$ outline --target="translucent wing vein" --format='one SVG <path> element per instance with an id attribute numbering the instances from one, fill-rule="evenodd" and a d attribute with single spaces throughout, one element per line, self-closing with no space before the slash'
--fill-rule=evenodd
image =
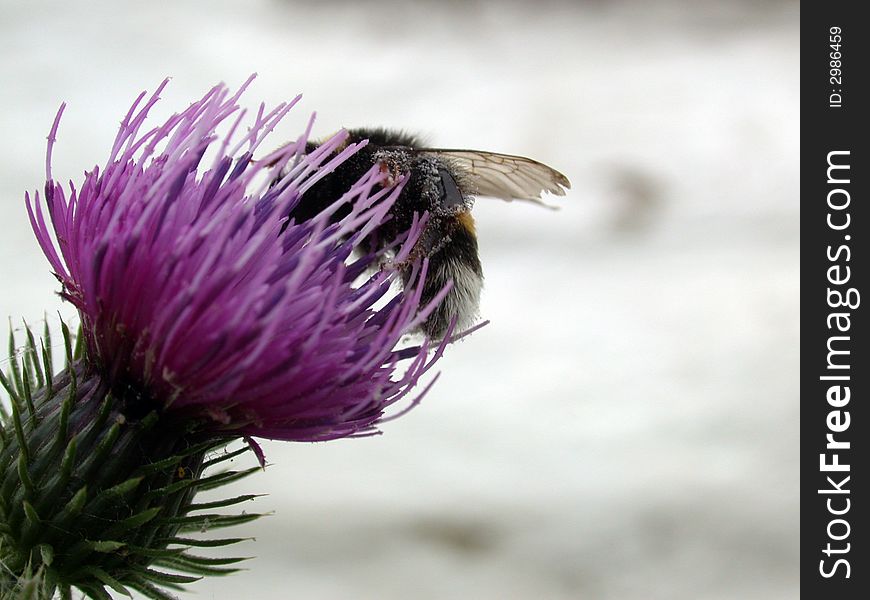
<path id="1" fill-rule="evenodd" d="M 461 172 L 466 174 L 468 191 L 474 194 L 502 199 L 507 201 L 518 200 L 527 200 L 542 204 L 541 198 L 544 191 L 560 196 L 565 196 L 565 190 L 570 188 L 570 182 L 562 173 L 540 162 L 527 158 L 518 156 L 471 150 L 426 149 L 421 151 L 437 155 L 449 161 Z"/>

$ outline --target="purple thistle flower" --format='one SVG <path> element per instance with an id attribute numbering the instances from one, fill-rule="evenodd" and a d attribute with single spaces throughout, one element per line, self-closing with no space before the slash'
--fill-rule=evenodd
<path id="1" fill-rule="evenodd" d="M 387 407 L 407 396 L 444 351 L 444 341 L 431 353 L 428 342 L 397 350 L 402 336 L 414 329 L 444 296 L 421 308 L 420 297 L 427 264 L 418 264 L 410 284 L 401 292 L 390 291 L 398 271 L 383 267 L 359 285 L 358 281 L 380 263 L 405 261 L 422 228 L 425 215 L 391 248 L 353 257 L 352 249 L 386 218 L 402 187 L 383 187 L 384 177 L 376 167 L 319 217 L 296 224 L 291 215 L 303 192 L 362 146 L 354 143 L 342 149 L 346 135 L 339 133 L 308 156 L 304 155 L 307 132 L 295 142 L 255 161 L 252 155 L 299 98 L 268 111 L 261 105 L 246 134 L 235 136 L 246 114 L 237 103 L 252 77 L 234 95 L 222 84 L 161 125 L 140 134 L 147 115 L 167 81 L 143 104 L 144 91 L 124 118 L 105 166 L 88 172 L 78 189 L 70 181 L 68 193 L 51 175 L 51 157 L 63 104 L 49 135 L 44 198 L 26 196 L 27 207 L 37 239 L 62 286 L 61 295 L 76 306 L 82 319 L 88 367 L 114 388 L 132 390 L 148 407 L 200 421 L 208 432 L 310 442 L 372 433 Z M 336 224 L 328 219 L 343 203 L 352 203 L 352 212 Z M 215 128 L 229 124 L 229 133 L 219 138 Z M 278 172 L 286 173 L 274 186 L 269 184 Z M 207 151 L 216 151 L 205 170 Z"/>

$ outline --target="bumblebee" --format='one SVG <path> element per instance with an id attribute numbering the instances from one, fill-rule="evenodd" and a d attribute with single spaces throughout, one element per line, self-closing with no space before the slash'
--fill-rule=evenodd
<path id="1" fill-rule="evenodd" d="M 525 200 L 540 203 L 543 191 L 562 196 L 571 184 L 563 174 L 544 164 L 524 157 L 470 150 L 428 148 L 415 135 L 379 128 L 348 129 L 347 144 L 368 140 L 367 144 L 330 173 L 305 191 L 290 216 L 298 222 L 315 217 L 343 194 L 376 164 L 393 176 L 406 173 L 408 178 L 400 195 L 391 209 L 391 217 L 381 225 L 373 238 L 375 244 L 387 244 L 410 228 L 415 216 L 428 211 L 429 218 L 411 253 L 411 258 L 429 258 L 429 268 L 423 285 L 421 305 L 425 306 L 451 281 L 452 286 L 447 295 L 421 326 L 423 333 L 436 340 L 444 338 L 453 319 L 457 320 L 457 331 L 467 327 L 476 320 L 483 281 L 483 274 L 471 210 L 476 196 L 488 196 L 508 201 Z M 337 221 L 349 213 L 351 207 L 344 207 L 330 218 Z M 410 268 L 398 265 L 406 284 L 411 274 Z M 319 142 L 307 142 L 306 153 L 310 153 L 320 146 Z"/>

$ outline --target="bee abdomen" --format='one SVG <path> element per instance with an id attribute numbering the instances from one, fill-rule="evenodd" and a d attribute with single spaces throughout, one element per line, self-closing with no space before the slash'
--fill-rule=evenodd
<path id="1" fill-rule="evenodd" d="M 457 322 L 455 331 L 458 332 L 472 325 L 478 316 L 479 303 L 483 282 L 482 266 L 478 255 L 477 244 L 470 215 L 464 213 L 468 218 L 457 219 L 446 244 L 429 257 L 429 265 L 422 293 L 421 305 L 426 305 L 451 281 L 452 287 L 443 301 L 439 304 L 422 325 L 423 332 L 433 339 L 443 339 L 451 322 L 455 318 Z"/>

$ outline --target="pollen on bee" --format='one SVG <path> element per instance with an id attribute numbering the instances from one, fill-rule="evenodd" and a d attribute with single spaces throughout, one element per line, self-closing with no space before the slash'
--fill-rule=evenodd
<path id="1" fill-rule="evenodd" d="M 473 235 L 476 235 L 475 223 L 471 213 L 467 211 L 463 211 L 456 215 L 456 219 L 462 227 L 468 231 Z"/>
<path id="2" fill-rule="evenodd" d="M 385 160 L 381 160 L 379 163 L 379 171 L 384 178 L 384 185 L 387 187 L 391 187 L 395 185 L 401 173 L 401 166 L 394 162 L 389 162 Z"/>

